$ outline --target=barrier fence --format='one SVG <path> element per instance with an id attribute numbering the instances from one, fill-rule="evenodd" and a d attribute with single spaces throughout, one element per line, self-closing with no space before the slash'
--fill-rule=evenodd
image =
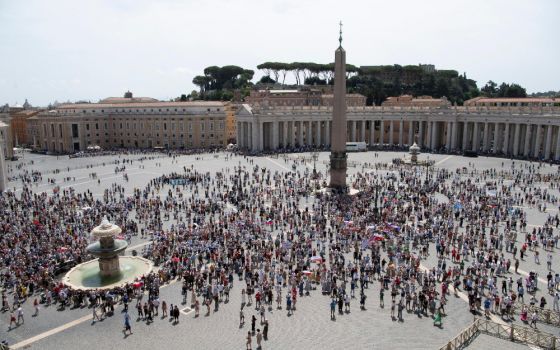
<path id="1" fill-rule="evenodd" d="M 439 350 L 449 350 L 462 349 L 472 342 L 473 339 L 481 333 L 502 339 L 525 344 L 532 345 L 545 349 L 549 349 L 553 350 L 557 349 L 560 344 L 560 339 L 554 335 L 536 330 L 532 328 L 513 324 L 502 324 L 486 319 L 476 318 L 473 323 L 466 328 L 459 334 L 442 347 Z"/>

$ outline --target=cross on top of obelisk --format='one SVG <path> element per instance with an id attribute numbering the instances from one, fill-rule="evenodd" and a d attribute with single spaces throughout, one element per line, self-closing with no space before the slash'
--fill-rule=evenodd
<path id="1" fill-rule="evenodd" d="M 342 27 L 343 25 L 341 21 L 339 23 L 340 30 L 339 33 L 339 47 L 341 47 L 342 39 Z"/>

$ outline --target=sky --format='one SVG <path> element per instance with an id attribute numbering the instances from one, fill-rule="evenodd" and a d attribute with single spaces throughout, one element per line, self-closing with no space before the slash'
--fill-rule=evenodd
<path id="1" fill-rule="evenodd" d="M 192 78 L 208 66 L 236 65 L 256 71 L 255 80 L 262 76 L 255 66 L 266 61 L 290 62 L 299 61 L 323 63 L 333 62 L 338 41 L 339 21 L 343 22 L 343 45 L 347 53 L 347 62 L 356 65 L 381 65 L 430 63 L 441 69 L 454 69 L 477 81 L 480 88 L 488 81 L 518 83 L 530 92 L 560 90 L 560 1 L 556 0 L 394 0 L 390 1 L 364 0 L 92 0 L 0 0 L 0 104 L 22 104 L 26 98 L 34 106 L 44 106 L 55 101 L 97 100 L 110 96 L 121 96 L 129 89 L 136 96 L 147 96 L 165 100 L 193 90 Z"/>

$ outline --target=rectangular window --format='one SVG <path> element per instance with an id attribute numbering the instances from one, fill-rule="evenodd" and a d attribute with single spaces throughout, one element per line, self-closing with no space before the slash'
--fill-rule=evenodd
<path id="1" fill-rule="evenodd" d="M 78 124 L 72 124 L 72 136 L 73 138 L 77 138 L 79 137 L 79 133 Z"/>

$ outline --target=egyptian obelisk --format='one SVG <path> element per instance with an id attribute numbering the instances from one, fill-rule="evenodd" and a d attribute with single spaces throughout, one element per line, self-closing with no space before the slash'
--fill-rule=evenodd
<path id="1" fill-rule="evenodd" d="M 346 145 L 347 129 L 346 106 L 346 78 L 345 55 L 345 51 L 342 47 L 342 23 L 340 23 L 340 29 L 339 46 L 335 52 L 334 100 L 333 107 L 331 150 L 330 161 L 330 187 L 335 191 L 345 192 L 347 188 L 346 181 L 347 164 Z"/>

